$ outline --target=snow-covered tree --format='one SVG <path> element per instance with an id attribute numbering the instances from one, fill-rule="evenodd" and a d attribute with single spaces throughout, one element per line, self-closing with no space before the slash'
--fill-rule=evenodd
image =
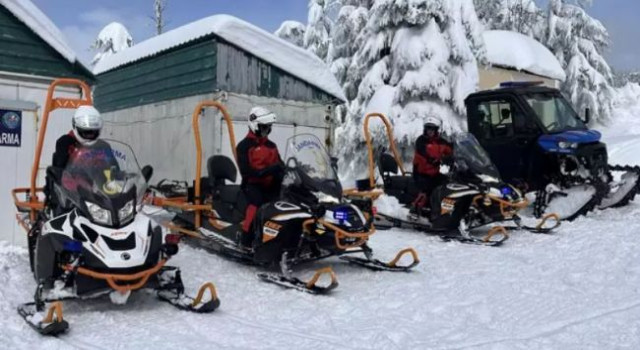
<path id="1" fill-rule="evenodd" d="M 608 31 L 601 22 L 588 15 L 583 6 L 591 3 L 582 1 L 551 0 L 549 4 L 547 36 L 546 45 L 558 58 L 565 70 L 567 77 L 562 86 L 562 90 L 571 100 L 576 109 L 580 112 L 589 107 L 593 113 L 594 121 L 605 123 L 610 120 L 612 112 L 612 102 L 614 91 L 611 85 L 612 79 L 611 69 L 602 54 L 609 44 L 609 38 Z"/>
<path id="2" fill-rule="evenodd" d="M 358 87 L 356 97 L 351 103 L 350 112 L 345 124 L 340 127 L 336 134 L 340 155 L 347 178 L 359 173 L 365 166 L 365 153 L 362 141 L 362 125 L 364 113 L 375 111 L 385 113 L 393 122 L 395 139 L 400 148 L 405 150 L 406 160 L 414 153 L 411 146 L 421 132 L 424 119 L 428 116 L 436 116 L 442 120 L 444 131 L 450 133 L 461 128 L 463 119 L 459 116 L 465 113 L 464 98 L 478 87 L 478 59 L 484 61 L 485 53 L 481 35 L 482 27 L 479 22 L 472 2 L 468 0 L 374 0 L 362 37 L 363 41 L 348 72 L 350 82 Z"/>
<path id="3" fill-rule="evenodd" d="M 290 20 L 288 21 L 284 21 L 279 28 L 275 31 L 275 35 L 293 44 L 300 47 L 304 47 L 304 41 L 306 29 L 305 25 L 299 22 Z"/>
<path id="4" fill-rule="evenodd" d="M 474 0 L 478 17 L 488 30 L 508 30 L 517 32 L 540 39 L 543 34 L 545 26 L 545 18 L 543 10 L 538 7 L 534 0 Z"/>
<path id="5" fill-rule="evenodd" d="M 98 36 L 90 48 L 99 51 L 94 57 L 91 64 L 95 66 L 104 57 L 112 55 L 133 45 L 133 39 L 125 26 L 118 22 L 112 22 L 103 28 L 98 35 Z"/>
<path id="6" fill-rule="evenodd" d="M 367 23 L 369 9 L 363 6 L 346 5 L 341 8 L 331 33 L 331 42 L 328 49 L 328 60 L 332 72 L 342 86 L 348 99 L 354 99 L 357 91 L 353 86 L 346 86 L 348 69 L 352 62 L 353 58 L 359 47 L 359 37 Z"/>
<path id="7" fill-rule="evenodd" d="M 326 60 L 330 43 L 331 21 L 326 12 L 327 5 L 329 0 L 309 0 L 309 6 L 308 23 L 304 39 L 304 47 L 311 51 L 323 60 Z"/>

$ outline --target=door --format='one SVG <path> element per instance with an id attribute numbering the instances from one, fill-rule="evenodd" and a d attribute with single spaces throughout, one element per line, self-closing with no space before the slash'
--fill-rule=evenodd
<path id="1" fill-rule="evenodd" d="M 28 187 L 35 148 L 36 132 L 36 104 L 22 101 L 14 101 L 0 100 L 0 166 L 2 170 L 0 178 L 0 239 L 16 245 L 26 246 L 26 234 L 18 225 L 15 217 L 16 211 L 11 195 L 11 190 L 17 187 Z"/>
<path id="2" fill-rule="evenodd" d="M 534 120 L 528 118 L 521 107 L 513 97 L 507 95 L 492 97 L 477 101 L 472 101 L 469 105 L 469 128 L 489 154 L 499 171 L 503 179 L 508 182 L 516 182 L 513 180 L 523 180 L 529 183 L 531 158 L 539 132 L 538 127 Z"/>

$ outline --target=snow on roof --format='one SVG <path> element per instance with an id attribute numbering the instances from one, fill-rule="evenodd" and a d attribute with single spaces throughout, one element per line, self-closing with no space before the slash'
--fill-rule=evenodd
<path id="1" fill-rule="evenodd" d="M 32 30 L 42 39 L 53 48 L 61 55 L 73 65 L 77 60 L 76 54 L 65 40 L 63 35 L 53 22 L 37 7 L 29 0 L 0 0 L 0 4 L 11 12 L 15 16 Z"/>
<path id="2" fill-rule="evenodd" d="M 323 90 L 335 97 L 346 101 L 344 93 L 338 82 L 323 61 L 312 53 L 287 42 L 268 32 L 242 20 L 229 15 L 214 15 L 188 24 L 149 39 L 111 56 L 105 58 L 98 62 L 93 71 L 96 75 L 101 74 L 127 64 L 134 62 L 188 42 L 208 35 L 213 34 L 239 47 L 244 50 L 306 82 Z"/>
<path id="3" fill-rule="evenodd" d="M 494 31 L 485 31 L 483 35 L 487 51 L 487 56 L 489 63 L 493 65 L 504 66 L 526 71 L 538 75 L 562 81 L 564 81 L 566 77 L 565 73 L 556 57 L 544 46 L 539 42 L 527 36 L 516 32 L 496 30 Z"/>

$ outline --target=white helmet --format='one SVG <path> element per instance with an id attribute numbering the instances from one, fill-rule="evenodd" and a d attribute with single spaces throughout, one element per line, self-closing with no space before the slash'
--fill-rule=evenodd
<path id="1" fill-rule="evenodd" d="M 268 135 L 271 131 L 272 124 L 276 122 L 277 118 L 276 114 L 263 107 L 256 106 L 251 109 L 249 113 L 248 124 L 251 131 L 259 137 L 264 137 Z"/>
<path id="2" fill-rule="evenodd" d="M 92 106 L 83 105 L 76 109 L 75 113 L 72 120 L 73 132 L 77 140 L 84 145 L 92 145 L 99 138 L 101 130 L 103 126 L 103 120 L 99 112 Z"/>

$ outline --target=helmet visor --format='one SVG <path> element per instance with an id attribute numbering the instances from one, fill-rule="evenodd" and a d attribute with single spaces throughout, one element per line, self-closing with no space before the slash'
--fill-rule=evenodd
<path id="1" fill-rule="evenodd" d="M 91 129 L 77 128 L 78 135 L 82 138 L 89 141 L 92 141 L 97 140 L 100 134 L 100 130 L 98 129 Z"/>
<path id="2" fill-rule="evenodd" d="M 264 137 L 270 134 L 270 133 L 272 129 L 272 124 L 258 124 L 258 132 L 259 136 Z"/>

